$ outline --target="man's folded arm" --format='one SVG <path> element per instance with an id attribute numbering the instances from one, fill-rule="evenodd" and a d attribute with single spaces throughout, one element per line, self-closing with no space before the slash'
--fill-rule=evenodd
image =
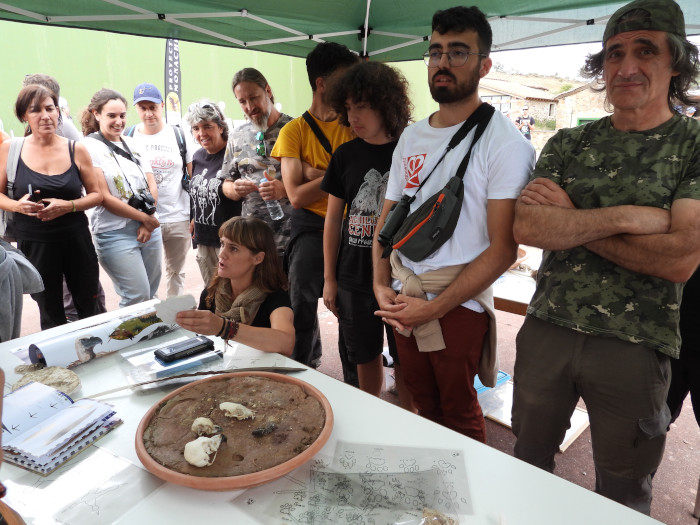
<path id="1" fill-rule="evenodd" d="M 688 199 L 679 199 L 673 202 L 670 213 L 670 227 L 667 232 L 643 235 L 618 235 L 586 243 L 584 247 L 624 268 L 644 274 L 662 278 L 674 282 L 685 282 L 690 278 L 700 263 L 700 200 Z"/>

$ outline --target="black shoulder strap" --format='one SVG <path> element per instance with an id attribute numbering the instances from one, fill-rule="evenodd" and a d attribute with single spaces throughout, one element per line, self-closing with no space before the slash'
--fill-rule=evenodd
<path id="1" fill-rule="evenodd" d="M 75 163 L 74 162 L 75 145 L 75 141 L 73 140 L 69 140 L 68 143 L 69 153 L 71 164 Z"/>
<path id="2" fill-rule="evenodd" d="M 107 140 L 101 132 L 97 131 L 92 133 L 88 136 L 104 143 L 113 153 L 121 156 L 126 159 L 131 161 L 136 164 L 140 167 L 140 161 L 132 155 L 131 151 L 125 141 L 120 138 L 120 140 L 126 151 Z"/>
<path id="3" fill-rule="evenodd" d="M 333 155 L 333 151 L 329 141 L 323 133 L 316 122 L 308 111 L 305 111 L 302 116 L 307 123 L 310 127 L 323 147 L 329 155 Z"/>
<path id="4" fill-rule="evenodd" d="M 469 117 L 450 140 L 446 149 L 442 156 L 433 168 L 429 174 L 425 177 L 412 197 L 408 198 L 409 205 L 416 199 L 418 193 L 445 157 L 447 153 L 459 144 L 464 138 L 475 126 L 479 126 L 476 131 L 468 152 L 459 167 L 457 173 L 461 178 L 464 174 L 471 154 L 472 149 L 483 133 L 489 122 L 495 110 L 490 104 L 483 102 Z"/>
<path id="5" fill-rule="evenodd" d="M 494 107 L 487 103 L 483 103 L 472 115 L 477 116 L 478 122 L 474 137 L 464 158 L 458 167 L 456 175 L 461 179 L 464 175 L 470 159 L 472 151 L 474 147 L 483 134 L 490 121 L 491 118 L 495 111 Z"/>
<path id="6" fill-rule="evenodd" d="M 183 172 L 183 179 L 188 179 L 186 155 L 186 146 L 184 137 L 183 132 L 179 125 L 172 125 L 173 130 L 175 134 L 176 139 L 182 160 Z"/>

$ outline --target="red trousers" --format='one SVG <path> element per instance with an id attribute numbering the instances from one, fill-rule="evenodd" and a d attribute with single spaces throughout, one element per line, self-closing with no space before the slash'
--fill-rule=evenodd
<path id="1" fill-rule="evenodd" d="M 401 366 L 407 386 L 413 397 L 413 401 L 421 416 L 484 443 L 486 439 L 484 419 L 474 386 L 474 379 L 477 372 L 483 344 L 489 325 L 488 314 L 475 312 L 459 305 L 439 320 L 446 345 L 444 350 L 429 352 L 420 352 L 413 335 L 406 337 L 396 334 L 396 342 Z"/>

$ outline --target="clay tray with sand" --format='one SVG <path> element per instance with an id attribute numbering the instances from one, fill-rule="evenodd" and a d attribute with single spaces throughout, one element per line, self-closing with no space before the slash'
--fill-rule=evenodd
<path id="1" fill-rule="evenodd" d="M 136 453 L 146 469 L 161 479 L 192 488 L 217 491 L 240 489 L 258 486 L 287 474 L 313 457 L 328 440 L 333 426 L 333 415 L 329 402 L 319 390 L 305 382 L 285 375 L 263 372 L 240 372 L 210 377 L 177 389 L 150 408 L 141 421 L 136 432 Z M 195 467 L 184 460 L 184 446 L 198 437 L 192 430 L 192 422 L 199 417 L 207 417 L 217 426 L 224 437 L 210 466 Z M 243 405 L 255 413 L 254 418 L 238 420 L 227 416 L 219 407 L 224 401 Z"/>

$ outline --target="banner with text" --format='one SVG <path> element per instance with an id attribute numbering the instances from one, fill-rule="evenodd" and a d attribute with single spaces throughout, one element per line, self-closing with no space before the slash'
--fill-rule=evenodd
<path id="1" fill-rule="evenodd" d="M 173 125 L 180 125 L 182 120 L 181 107 L 181 75 L 179 51 L 179 41 L 176 39 L 167 39 L 166 43 L 165 64 L 165 95 L 166 123 Z"/>

